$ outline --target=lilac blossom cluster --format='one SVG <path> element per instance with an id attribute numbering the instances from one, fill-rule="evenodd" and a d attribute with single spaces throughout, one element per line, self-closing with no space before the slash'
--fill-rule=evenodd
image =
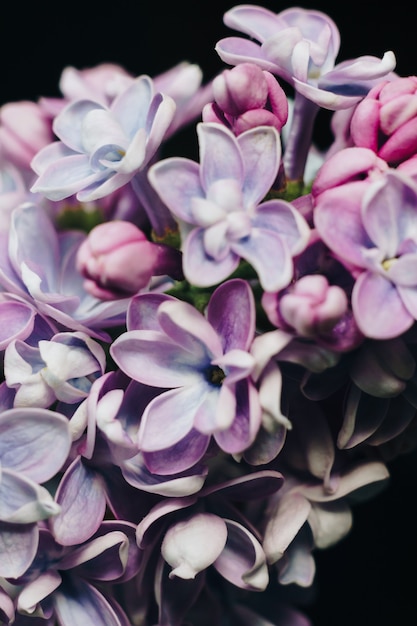
<path id="1" fill-rule="evenodd" d="M 274 13 L 259 6 L 239 5 L 226 12 L 223 23 L 237 33 L 218 42 L 215 49 L 226 67 L 205 84 L 201 68 L 186 61 L 157 76 L 133 76 L 117 65 L 105 64 L 86 69 L 64 68 L 59 85 L 61 97 L 6 103 L 0 110 L 0 345 L 2 361 L 0 392 L 0 624 L 19 626 L 203 626 L 310 626 L 310 619 L 286 597 L 288 586 L 311 587 L 316 575 L 315 551 L 333 546 L 351 531 L 356 501 L 373 497 L 388 483 L 391 460 L 417 447 L 417 76 L 399 77 L 393 52 L 335 63 L 340 47 L 339 30 L 329 15 L 297 7 Z M 194 123 L 199 160 L 170 154 L 170 138 Z M 332 144 L 324 150 L 314 146 L 313 134 L 320 109 L 331 111 Z"/>

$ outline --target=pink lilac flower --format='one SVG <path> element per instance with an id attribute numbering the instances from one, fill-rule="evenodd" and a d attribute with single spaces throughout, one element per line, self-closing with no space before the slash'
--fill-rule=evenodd
<path id="1" fill-rule="evenodd" d="M 158 162 L 150 168 L 149 177 L 151 183 L 171 211 L 184 223 L 183 264 L 184 274 L 188 281 L 197 286 L 212 286 L 229 277 L 238 266 L 242 258 L 256 268 L 262 287 L 266 290 L 273 291 L 288 285 L 293 275 L 292 257 L 306 246 L 310 229 L 301 214 L 288 202 L 274 199 L 261 202 L 275 180 L 279 167 L 281 154 L 279 136 L 275 128 L 266 126 L 258 127 L 245 132 L 236 138 L 226 127 L 216 123 L 200 123 L 197 128 L 200 146 L 200 164 L 188 159 L 173 157 Z"/>
<path id="2" fill-rule="evenodd" d="M 363 195 L 344 194 L 342 202 L 335 203 L 334 194 L 329 191 L 318 196 L 315 208 L 315 224 L 322 238 L 337 256 L 353 266 L 356 278 L 352 293 L 352 308 L 357 324 L 365 336 L 377 339 L 388 339 L 398 336 L 410 328 L 417 317 L 417 311 L 415 267 L 417 242 L 415 237 L 417 216 L 415 209 L 417 198 L 417 188 L 412 180 L 395 170 L 390 170 L 369 185 Z"/>
<path id="3" fill-rule="evenodd" d="M 38 103 L 24 100 L 4 104 L 0 109 L 0 142 L 2 154 L 5 159 L 26 174 L 26 178 L 30 180 L 34 177 L 31 168 L 31 162 L 37 152 L 53 141 L 53 133 L 50 119 Z"/>

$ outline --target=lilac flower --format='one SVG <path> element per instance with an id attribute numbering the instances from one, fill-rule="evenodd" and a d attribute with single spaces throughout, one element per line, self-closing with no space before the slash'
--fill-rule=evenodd
<path id="1" fill-rule="evenodd" d="M 274 291 L 287 285 L 292 277 L 292 257 L 303 249 L 307 242 L 309 229 L 303 218 L 289 203 L 282 200 L 268 200 L 261 202 L 273 184 L 278 171 L 281 151 L 278 132 L 272 127 L 258 127 L 245 132 L 236 138 L 225 126 L 214 123 L 200 123 L 197 128 L 200 145 L 200 166 L 192 160 L 174 157 L 158 162 L 149 169 L 149 180 L 165 203 L 184 225 L 183 260 L 184 274 L 188 281 L 197 286 L 207 286 L 214 285 L 229 277 L 243 258 L 254 267 L 264 290 Z"/>
<path id="2" fill-rule="evenodd" d="M 53 478 L 66 462 L 71 442 L 68 420 L 62 415 L 55 412 L 30 407 L 22 409 L 7 409 L 0 414 L 0 461 L 2 469 L 0 481 L 0 542 L 2 557 L 0 564 L 0 576 L 9 577 L 21 576 L 30 564 L 36 552 L 38 544 L 38 527 L 37 522 L 57 514 L 60 509 L 47 489 L 42 484 Z"/>
<path id="3" fill-rule="evenodd" d="M 398 336 L 411 327 L 417 317 L 417 280 L 415 276 L 417 215 L 415 209 L 417 198 L 417 189 L 412 180 L 395 170 L 388 170 L 385 175 L 371 184 L 360 199 L 345 194 L 343 201 L 335 204 L 332 192 L 322 193 L 317 199 L 315 210 L 315 221 L 317 229 L 325 242 L 340 257 L 357 268 L 357 277 L 352 293 L 352 307 L 358 326 L 365 336 L 372 338 L 387 339 Z"/>
<path id="4" fill-rule="evenodd" d="M 249 36 L 251 38 L 233 37 L 224 38 L 216 44 L 216 50 L 223 61 L 232 65 L 250 61 L 287 81 L 295 90 L 294 111 L 283 160 L 286 174 L 290 180 L 302 180 L 306 161 L 310 147 L 315 119 L 320 107 L 333 110 L 349 108 L 358 103 L 374 84 L 391 73 L 396 62 L 393 52 L 386 52 L 382 60 L 372 56 L 364 56 L 334 65 L 340 46 L 340 33 L 332 19 L 323 12 L 294 7 L 276 14 L 265 8 L 254 5 L 238 5 L 225 13 L 224 20 L 226 25 Z"/>
<path id="5" fill-rule="evenodd" d="M 132 301 L 128 318 L 128 331 L 116 338 L 110 349 L 114 361 L 131 379 L 166 390 L 148 404 L 143 414 L 138 435 L 140 449 L 150 470 L 157 473 L 179 472 L 192 466 L 204 456 L 212 435 L 221 449 L 234 454 L 242 451 L 253 441 L 260 425 L 261 412 L 256 389 L 250 377 L 255 362 L 249 352 L 255 329 L 255 315 L 253 295 L 247 283 L 239 278 L 224 283 L 215 290 L 209 302 L 206 317 L 189 304 L 163 294 L 145 294 L 136 296 Z"/>
<path id="6" fill-rule="evenodd" d="M 348 352 L 360 345 L 364 338 L 358 328 L 351 309 L 350 298 L 354 280 L 351 274 L 324 243 L 317 232 L 313 229 L 309 245 L 295 260 L 294 280 L 288 287 L 276 293 L 264 293 L 261 298 L 261 304 L 270 322 L 276 327 L 304 338 L 330 350 Z"/>
<path id="7" fill-rule="evenodd" d="M 329 16 L 319 11 L 295 7 L 289 8 L 277 14 L 263 7 L 252 5 L 239 5 L 225 12 L 224 21 L 226 25 L 249 36 L 251 40 L 238 37 L 229 37 L 217 42 L 216 49 L 222 60 L 231 65 L 236 65 L 243 62 L 254 62 L 263 69 L 281 77 L 289 83 L 301 94 L 322 107 L 334 110 L 341 108 L 349 108 L 361 99 L 374 81 L 384 77 L 395 68 L 395 55 L 391 52 L 386 52 L 382 60 L 371 56 L 365 56 L 335 65 L 335 60 L 340 48 L 340 34 L 336 25 Z"/>
<path id="8" fill-rule="evenodd" d="M 106 365 L 106 356 L 103 347 L 84 333 L 78 332 L 63 332 L 53 336 L 50 341 L 44 339 L 39 341 L 36 347 L 19 340 L 12 341 L 6 348 L 4 358 L 4 367 L 5 379 L 8 386 L 16 389 L 14 406 L 28 406 L 44 408 L 48 408 L 57 400 L 66 403 L 74 404 L 82 401 L 87 396 L 93 380 L 104 373 Z"/>
<path id="9" fill-rule="evenodd" d="M 31 190 L 56 201 L 76 194 L 78 199 L 83 202 L 99 199 L 129 183 L 135 175 L 147 165 L 157 150 L 172 120 L 176 106 L 172 99 L 154 91 L 152 80 L 147 76 L 140 76 L 112 101 L 108 107 L 92 100 L 83 99 L 71 102 L 58 114 L 53 123 L 53 129 L 59 140 L 51 143 L 39 151 L 32 161 L 32 166 L 38 176 Z"/>
<path id="10" fill-rule="evenodd" d="M 54 618 L 60 626 L 73 626 L 74 622 L 92 626 L 103 623 L 113 626 L 128 626 L 129 621 L 123 610 L 112 596 L 111 591 L 105 589 L 106 584 L 126 581 L 136 575 L 140 566 L 140 555 L 135 543 L 135 526 L 127 522 L 108 521 L 103 523 L 95 535 L 88 541 L 75 546 L 65 547 L 56 542 L 52 533 L 46 528 L 40 529 L 39 549 L 29 569 L 21 576 L 11 581 L 18 589 L 16 604 L 18 614 L 29 616 L 40 616 L 46 619 Z"/>
<path id="11" fill-rule="evenodd" d="M 203 489 L 198 495 L 185 498 L 175 498 L 156 504 L 145 518 L 138 524 L 136 533 L 138 545 L 146 551 L 156 552 L 157 566 L 159 615 L 165 617 L 166 621 L 158 622 L 179 626 L 190 607 L 194 604 L 206 580 L 206 569 L 212 567 L 228 582 L 244 590 L 263 591 L 269 583 L 269 573 L 259 538 L 254 532 L 250 520 L 245 514 L 245 506 L 255 501 L 262 501 L 281 488 L 283 477 L 279 472 L 265 470 L 222 482 Z M 183 601 L 176 604 L 175 597 L 178 592 Z"/>
<path id="12" fill-rule="evenodd" d="M 103 302 L 89 295 L 83 288 L 83 278 L 76 268 L 76 256 L 80 245 L 86 239 L 86 234 L 80 231 L 67 230 L 58 232 L 51 219 L 42 207 L 28 202 L 13 211 L 10 233 L 0 234 L 0 284 L 4 291 L 12 294 L 8 307 L 10 311 L 15 308 L 22 312 L 22 306 L 18 301 L 22 301 L 46 318 L 53 321 L 64 329 L 84 332 L 97 338 L 108 338 L 108 334 L 103 329 L 123 323 L 127 305 L 127 299 L 110 302 Z M 13 337 L 13 325 L 9 332 Z"/>
<path id="13" fill-rule="evenodd" d="M 87 401 L 89 414 L 93 417 L 99 432 L 101 432 L 107 443 L 112 462 L 119 467 L 126 482 L 141 491 L 170 497 L 187 496 L 200 490 L 208 473 L 208 467 L 200 462 L 185 471 L 172 474 L 158 474 L 150 471 L 146 466 L 143 453 L 139 450 L 138 433 L 142 413 L 151 400 L 162 392 L 157 388 L 147 386 L 130 379 L 119 370 L 105 375 L 95 382 Z"/>
<path id="14" fill-rule="evenodd" d="M 53 118 L 71 101 L 88 99 L 99 103 L 107 107 L 128 87 L 135 81 L 135 77 L 123 67 L 114 63 L 102 63 L 94 67 L 80 69 L 70 66 L 65 67 L 61 74 L 59 85 L 63 98 L 40 98 L 40 107 Z M 198 65 L 183 61 L 153 77 L 155 89 L 174 100 L 176 107 L 174 116 L 164 138 L 168 138 L 184 126 L 200 116 L 203 106 L 212 99 L 212 87 L 211 83 L 202 86 L 203 77 L 202 70 Z"/>

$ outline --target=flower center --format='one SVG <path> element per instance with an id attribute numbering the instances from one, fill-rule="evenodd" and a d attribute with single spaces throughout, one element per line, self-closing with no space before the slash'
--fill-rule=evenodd
<path id="1" fill-rule="evenodd" d="M 393 258 L 387 259 L 382 262 L 382 266 L 385 271 L 388 271 L 398 258 L 394 257 Z"/>
<path id="2" fill-rule="evenodd" d="M 205 373 L 207 381 L 212 384 L 216 386 L 221 386 L 226 376 L 222 369 L 215 365 L 211 365 L 206 369 Z"/>

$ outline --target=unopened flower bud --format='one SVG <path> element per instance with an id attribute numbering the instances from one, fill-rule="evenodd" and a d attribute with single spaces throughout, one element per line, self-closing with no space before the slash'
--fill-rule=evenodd
<path id="1" fill-rule="evenodd" d="M 113 220 L 96 226 L 90 233 L 79 249 L 77 259 L 77 268 L 85 278 L 84 288 L 92 295 L 103 300 L 110 300 L 132 296 L 146 286 L 154 275 L 169 274 L 177 275 L 180 262 L 179 252 L 169 247 L 151 242 L 141 230 L 132 223 L 120 220 Z"/>
<path id="2" fill-rule="evenodd" d="M 203 110 L 203 121 L 224 123 L 231 128 L 236 135 L 256 126 L 265 125 L 274 126 L 279 132 L 288 119 L 288 102 L 285 93 L 274 76 L 268 72 L 251 63 L 242 63 L 229 70 L 225 70 L 213 79 L 213 88 L 214 102 L 207 104 Z"/>
<path id="3" fill-rule="evenodd" d="M 391 81 L 383 81 L 374 87 L 357 106 L 352 116 L 350 128 L 353 143 L 357 146 L 369 148 L 393 167 L 417 154 L 417 75 L 408 77 L 401 77 Z"/>
<path id="4" fill-rule="evenodd" d="M 306 275 L 298 280 L 288 292 L 280 299 L 280 312 L 286 323 L 294 328 L 300 336 L 313 338 L 321 334 L 329 332 L 346 312 L 348 307 L 347 297 L 342 288 L 336 285 L 330 285 L 324 275 Z"/>

